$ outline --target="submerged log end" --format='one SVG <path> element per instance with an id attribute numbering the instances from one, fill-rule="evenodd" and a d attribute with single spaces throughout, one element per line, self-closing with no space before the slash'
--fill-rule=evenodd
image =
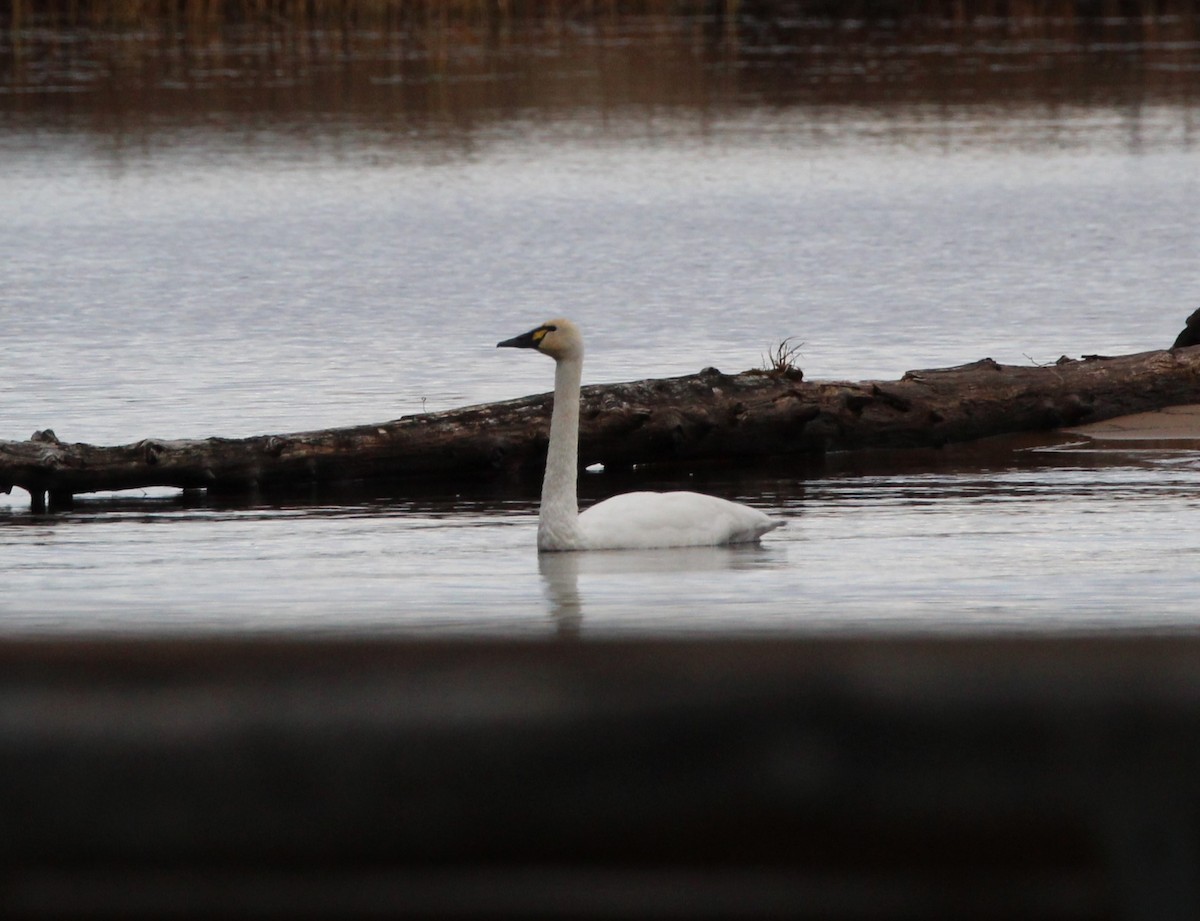
<path id="1" fill-rule="evenodd" d="M 74 506 L 74 494 L 69 490 L 63 490 L 55 489 L 49 491 L 48 498 L 48 510 L 52 512 L 70 511 Z"/>

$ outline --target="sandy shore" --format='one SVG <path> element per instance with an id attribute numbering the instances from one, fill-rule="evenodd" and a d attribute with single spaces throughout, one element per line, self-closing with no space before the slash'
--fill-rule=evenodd
<path id="1" fill-rule="evenodd" d="M 1096 423 L 1062 430 L 1067 434 L 1084 436 L 1097 441 L 1200 441 L 1200 404 L 1193 404 L 1169 407 L 1163 410 L 1119 417 Z"/>

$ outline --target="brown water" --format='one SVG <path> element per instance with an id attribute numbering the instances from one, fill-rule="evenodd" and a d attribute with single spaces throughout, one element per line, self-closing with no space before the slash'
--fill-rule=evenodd
<path id="1" fill-rule="evenodd" d="M 357 27 L 143 23 L 55 29 L 33 20 L 0 35 L 0 439 L 51 426 L 65 441 L 250 434 L 365 422 L 549 389 L 549 363 L 495 353 L 494 343 L 556 313 L 571 313 L 588 331 L 590 382 L 757 366 L 782 338 L 797 336 L 809 378 L 877 378 L 986 356 L 1013 363 L 1168 346 L 1196 303 L 1200 241 L 1200 38 L 1191 18 L 829 22 L 743 17 L 602 16 L 359 23 Z M 222 505 L 160 493 L 86 501 L 70 516 L 32 517 L 24 493 L 0 498 L 0 631 L 617 631 L 1191 629 L 1196 608 L 1200 458 L 1194 450 L 1038 450 L 1006 444 L 978 452 L 831 462 L 685 483 L 747 500 L 789 520 L 757 549 L 540 559 L 533 553 L 534 496 L 465 483 L 451 495 L 348 495 L 295 505 Z M 586 501 L 632 484 L 589 475 Z"/>

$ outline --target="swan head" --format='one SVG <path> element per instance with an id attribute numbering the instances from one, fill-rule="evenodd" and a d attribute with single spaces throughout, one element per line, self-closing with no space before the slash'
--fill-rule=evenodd
<path id="1" fill-rule="evenodd" d="M 581 359 L 584 353 L 582 336 L 577 326 L 571 321 L 564 318 L 558 318 L 546 322 L 524 334 L 498 343 L 496 347 L 531 348 L 548 355 L 558 361 L 572 358 Z"/>

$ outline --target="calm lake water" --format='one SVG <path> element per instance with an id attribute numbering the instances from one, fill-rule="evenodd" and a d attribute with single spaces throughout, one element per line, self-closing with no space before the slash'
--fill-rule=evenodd
<path id="1" fill-rule="evenodd" d="M 0 440 L 51 427 L 63 440 L 121 444 L 147 437 L 239 436 L 372 422 L 549 390 L 552 366 L 537 356 L 495 351 L 495 343 L 554 315 L 572 315 L 588 334 L 587 383 L 756 367 L 781 340 L 794 336 L 808 378 L 895 378 L 907 370 L 991 358 L 1013 364 L 1168 347 L 1200 297 L 1200 32 L 1189 18 L 974 24 L 685 20 L 645 16 L 392 30 L 281 32 L 243 27 L 179 36 L 164 24 L 0 32 Z M 530 634 L 1191 629 L 1200 622 L 1200 452 L 1193 446 L 1101 450 L 1051 437 L 920 455 L 847 458 L 720 475 L 699 471 L 665 482 L 587 475 L 584 502 L 633 486 L 702 488 L 757 505 L 788 521 L 755 548 L 542 557 L 535 554 L 536 490 L 474 483 L 434 493 L 354 493 L 302 503 L 221 503 L 159 491 L 82 499 L 71 514 L 32 516 L 26 493 L 0 496 L 0 634 L 138 632 Z"/>

